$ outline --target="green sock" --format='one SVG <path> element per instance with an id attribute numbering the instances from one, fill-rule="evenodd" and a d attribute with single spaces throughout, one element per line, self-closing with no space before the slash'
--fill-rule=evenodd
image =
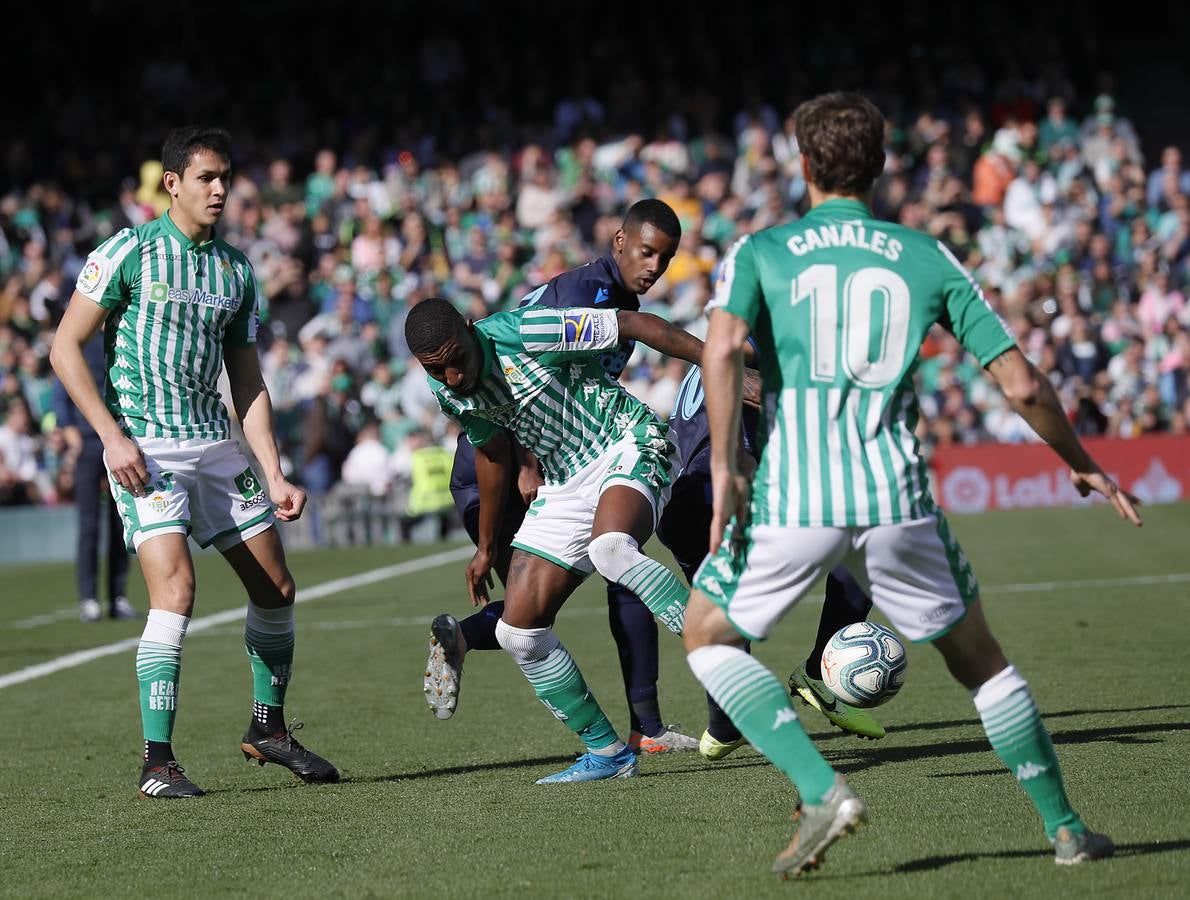
<path id="1" fill-rule="evenodd" d="M 601 575 L 633 592 L 658 619 L 673 633 L 681 635 L 684 622 L 684 616 L 689 597 L 689 589 L 665 566 L 640 552 L 636 541 L 628 534 L 610 531 L 595 538 L 589 546 L 589 556 Z"/>
<path id="2" fill-rule="evenodd" d="M 273 609 L 264 609 L 249 603 L 245 626 L 245 644 L 252 671 L 254 701 L 271 706 L 283 707 L 286 691 L 291 676 L 295 642 L 294 605 Z"/>
<path id="3" fill-rule="evenodd" d="M 819 803 L 834 784 L 836 773 L 818 751 L 801 725 L 784 687 L 758 660 L 738 648 L 722 645 L 711 645 L 694 650 L 687 656 L 690 666 L 697 678 L 748 741 L 793 781 L 803 802 L 812 805 Z"/>
<path id="4" fill-rule="evenodd" d="M 501 619 L 497 628 L 497 639 L 518 664 L 533 688 L 537 697 L 563 724 L 577 735 L 590 750 L 599 751 L 616 744 L 619 740 L 616 732 L 587 686 L 574 660 L 549 628 L 522 629 L 509 626 Z"/>
<path id="5" fill-rule="evenodd" d="M 1015 667 L 1010 666 L 974 691 L 974 700 L 992 747 L 1029 796 L 1043 821 L 1047 837 L 1053 839 L 1059 827 L 1065 826 L 1077 833 L 1085 832 L 1085 826 L 1071 806 L 1065 791 L 1059 763 L 1052 743 L 1027 684 Z"/>
<path id="6" fill-rule="evenodd" d="M 182 644 L 189 618 L 162 610 L 150 610 L 136 657 L 136 668 L 139 687 L 143 740 L 170 744 L 177 708 Z"/>

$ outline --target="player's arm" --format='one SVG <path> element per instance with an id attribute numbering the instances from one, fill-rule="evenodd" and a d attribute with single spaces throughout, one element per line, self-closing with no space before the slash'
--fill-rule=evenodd
<path id="1" fill-rule="evenodd" d="M 512 440 L 513 450 L 517 464 L 517 487 L 524 503 L 528 506 L 536 499 L 539 488 L 544 484 L 538 459 L 532 452 L 521 446 L 519 442 Z"/>
<path id="2" fill-rule="evenodd" d="M 1139 500 L 1121 489 L 1109 478 L 1081 444 L 1050 381 L 1015 346 L 992 360 L 986 368 L 999 385 L 1010 405 L 1069 466 L 1071 481 L 1083 497 L 1093 490 L 1105 496 L 1113 505 L 1121 517 L 1139 526 L 1143 523 L 1135 508 Z"/>
<path id="3" fill-rule="evenodd" d="M 1139 526 L 1142 522 L 1134 507 L 1139 501 L 1119 489 L 1084 449 L 1075 433 L 1050 382 L 1020 351 L 1013 336 L 987 303 L 977 283 L 947 248 L 940 241 L 937 246 L 945 307 L 942 323 L 985 368 L 999 385 L 1010 405 L 1071 468 L 1071 481 L 1084 497 L 1094 490 L 1105 496 L 1121 516 Z"/>
<path id="4" fill-rule="evenodd" d="M 741 526 L 745 523 L 749 505 L 750 491 L 749 480 L 741 474 L 739 462 L 740 452 L 739 440 L 744 368 L 744 350 L 749 333 L 748 323 L 733 313 L 718 309 L 711 313 L 707 340 L 703 352 L 703 383 L 711 450 L 711 474 L 714 499 L 709 544 L 712 553 L 720 545 L 728 522 L 734 515 Z"/>
<path id="5" fill-rule="evenodd" d="M 245 437 L 262 470 L 277 517 L 282 521 L 292 521 L 299 518 L 306 503 L 306 492 L 288 481 L 282 472 L 273 427 L 273 413 L 270 397 L 262 375 L 255 342 L 243 346 L 225 345 L 224 352 L 234 410 L 241 423 Z"/>
<path id="6" fill-rule="evenodd" d="M 466 578 L 469 596 L 474 607 L 490 601 L 489 591 L 492 586 L 491 570 L 495 563 L 498 553 L 499 530 L 503 519 L 505 501 L 513 456 L 508 439 L 502 431 L 496 430 L 485 442 L 476 446 L 475 465 L 479 497 L 478 539 L 475 554 L 466 571 Z"/>
<path id="7" fill-rule="evenodd" d="M 113 478 L 134 496 L 141 496 L 149 479 L 144 457 L 138 446 L 123 433 L 119 425 L 106 407 L 84 356 L 83 348 L 107 318 L 108 310 L 76 290 L 56 331 L 50 354 L 51 365 L 74 404 L 95 430 L 103 443 L 106 465 Z"/>

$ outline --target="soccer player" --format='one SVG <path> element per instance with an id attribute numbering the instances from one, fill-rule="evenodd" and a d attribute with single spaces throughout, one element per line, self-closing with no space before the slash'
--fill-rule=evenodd
<path id="1" fill-rule="evenodd" d="M 274 522 L 298 519 L 307 497 L 282 474 L 272 428 L 272 409 L 256 354 L 256 279 L 247 257 L 218 238 L 213 228 L 223 213 L 231 176 L 229 137 L 222 130 L 187 127 L 170 132 L 163 147 L 164 183 L 171 205 L 159 219 L 116 234 L 89 255 L 54 341 L 50 359 L 66 390 L 101 438 L 112 494 L 121 514 L 126 545 L 137 553 L 148 590 L 150 610 L 136 659 L 145 753 L 139 788 L 141 798 L 177 798 L 203 795 L 175 760 L 171 738 L 178 703 L 181 650 L 194 604 L 195 576 L 186 536 L 192 533 L 201 546 L 215 546 L 232 566 L 249 595 L 244 638 L 252 672 L 254 711 L 240 747 L 247 759 L 283 765 L 305 782 L 338 781 L 338 771 L 329 762 L 304 748 L 284 724 L 284 700 L 292 672 L 295 587 Z M 232 401 L 246 438 L 266 475 L 263 484 L 230 436 L 229 419 L 216 385 L 224 364 L 230 380 Z M 82 347 L 103 325 L 108 385 L 102 398 L 84 360 Z"/>
<path id="2" fill-rule="evenodd" d="M 702 342 L 654 315 L 617 309 L 558 309 L 530 306 L 475 322 L 465 321 L 448 301 L 433 297 L 414 306 L 406 319 L 406 341 L 425 369 L 442 410 L 462 427 L 477 450 L 475 460 L 480 499 L 477 550 L 465 573 L 472 604 L 487 600 L 511 462 L 507 431 L 542 464 L 545 482 L 515 536 L 507 580 L 504 611 L 496 627 L 497 639 L 526 675 L 539 699 L 584 742 L 587 750 L 573 766 L 538 783 L 634 776 L 638 770 L 636 753 L 619 738 L 551 627 L 564 601 L 592 570 L 629 589 L 672 631 L 680 634 L 688 592 L 669 570 L 638 550 L 652 533 L 670 485 L 672 446 L 666 438 L 666 426 L 604 370 L 602 356 L 625 340 L 639 340 L 665 354 L 698 363 Z"/>
<path id="3" fill-rule="evenodd" d="M 676 448 L 676 474 L 670 498 L 657 529 L 658 540 L 672 552 L 688 582 L 692 582 L 696 571 L 707 555 L 707 537 L 713 512 L 710 472 L 710 434 L 705 407 L 701 369 L 694 367 L 687 374 L 680 387 L 668 422 L 670 439 Z M 789 691 L 822 713 L 833 725 L 862 737 L 880 740 L 886 731 L 870 713 L 841 702 L 822 680 L 821 655 L 831 637 L 844 626 L 866 620 L 872 602 L 842 565 L 826 576 L 825 597 L 815 644 L 806 660 L 789 677 Z M 711 761 L 721 760 L 743 744 L 745 739 L 718 704 L 708 695 L 708 725 L 699 743 L 699 754 Z M 740 469 L 750 474 L 756 467 L 757 410 L 742 406 L 739 451 Z"/>
<path id="4" fill-rule="evenodd" d="M 711 434 L 714 513 L 709 537 L 714 551 L 696 575 L 684 632 L 690 667 L 751 743 L 795 782 L 800 798 L 800 827 L 773 867 L 785 876 L 816 867 L 830 844 L 868 819 L 867 807 L 810 742 L 777 678 L 739 647 L 745 639 L 760 640 L 821 575 L 842 562 L 906 638 L 935 643 L 954 677 L 970 691 L 992 746 L 1035 804 L 1059 864 L 1073 864 L 1110 855 L 1112 840 L 1089 830 L 1068 801 L 1055 751 L 1024 677 L 1007 660 L 984 619 L 973 570 L 928 491 L 926 468 L 913 432 L 919 414 L 911 378 L 922 339 L 935 321 L 952 332 L 991 374 L 1015 409 L 1070 467 L 1072 483 L 1084 494 L 1097 491 L 1127 520 L 1140 525 L 1132 499 L 1107 477 L 1078 441 L 1048 380 L 1027 360 L 966 271 L 939 240 L 871 217 L 868 205 L 872 182 L 882 172 L 884 120 L 877 108 L 859 95 L 836 93 L 805 102 L 794 115 L 812 209 L 803 219 L 742 238 L 725 257 L 702 364 Z M 736 461 L 742 351 L 750 333 L 757 339 L 764 390 L 761 460 L 751 490 Z"/>
<path id="5" fill-rule="evenodd" d="M 594 261 L 561 274 L 524 297 L 519 306 L 640 310 L 639 298 L 666 272 L 682 234 L 676 214 L 661 200 L 644 199 L 631 206 L 614 238 L 611 251 Z M 658 632 L 652 613 L 631 591 L 608 581 L 607 594 L 611 630 L 617 645 L 631 720 L 628 746 L 651 753 L 697 750 L 698 740 L 662 723 L 658 697 Z M 446 613 L 433 621 L 424 686 L 427 702 L 440 719 L 450 718 L 457 708 L 465 654 L 470 650 L 499 650 L 495 627 L 504 610 L 503 602 L 493 602 L 461 621 Z M 509 479 L 493 568 L 502 582 L 506 582 L 512 541 L 542 483 L 536 458 L 512 439 L 516 476 Z M 473 541 L 478 544 L 480 507 L 474 448 L 464 434 L 459 437 L 451 478 L 451 490 L 461 519 Z M 607 351 L 600 360 L 605 371 L 612 379 L 620 376 L 634 347 L 630 342 Z"/>

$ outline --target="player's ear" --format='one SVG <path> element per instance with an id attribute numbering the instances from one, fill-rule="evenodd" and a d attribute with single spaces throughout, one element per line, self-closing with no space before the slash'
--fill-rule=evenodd
<path id="1" fill-rule="evenodd" d="M 623 251 L 625 239 L 625 234 L 622 227 L 618 228 L 613 238 L 613 247 L 615 252 L 619 253 Z"/>
<path id="2" fill-rule="evenodd" d="M 163 174 L 163 183 L 166 190 L 171 196 L 177 196 L 175 191 L 179 179 L 178 178 L 177 174 L 171 171 L 165 171 Z"/>

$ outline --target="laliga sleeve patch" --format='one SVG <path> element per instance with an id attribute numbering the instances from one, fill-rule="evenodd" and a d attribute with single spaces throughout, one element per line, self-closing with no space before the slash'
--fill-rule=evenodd
<path id="1" fill-rule="evenodd" d="M 105 258 L 100 256 L 91 256 L 87 260 L 77 279 L 76 286 L 80 293 L 91 297 L 106 284 L 108 272 Z"/>

